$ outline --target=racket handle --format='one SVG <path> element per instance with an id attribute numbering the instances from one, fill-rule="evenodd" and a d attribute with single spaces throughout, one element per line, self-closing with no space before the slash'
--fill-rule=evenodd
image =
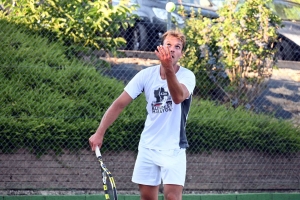
<path id="1" fill-rule="evenodd" d="M 101 156 L 100 150 L 98 146 L 96 146 L 95 151 L 97 159 L 99 156 Z"/>

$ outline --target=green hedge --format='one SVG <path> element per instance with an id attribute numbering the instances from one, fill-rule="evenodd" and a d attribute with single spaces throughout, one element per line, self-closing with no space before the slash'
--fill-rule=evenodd
<path id="1" fill-rule="evenodd" d="M 69 59 L 64 55 L 65 47 L 58 43 L 51 43 L 46 39 L 38 36 L 19 26 L 0 21 L 0 41 L 2 45 L 0 52 L 0 105 L 1 109 L 0 120 L 0 150 L 4 153 L 10 152 L 20 148 L 28 148 L 37 154 L 41 154 L 50 149 L 58 153 L 65 149 L 77 149 L 88 148 L 88 138 L 97 128 L 103 114 L 113 101 L 123 90 L 124 84 L 117 80 L 101 75 L 95 66 L 88 65 L 74 59 Z M 255 114 L 239 109 L 233 109 L 222 106 L 216 106 L 213 102 L 200 100 L 195 96 L 189 116 L 187 127 L 188 138 L 191 146 L 189 150 L 193 152 L 219 150 L 230 151 L 234 150 L 247 149 L 273 153 L 274 152 L 291 153 L 300 150 L 300 131 L 287 121 L 278 120 L 269 116 Z M 128 150 L 136 150 L 146 115 L 145 107 L 146 103 L 142 94 L 125 110 L 108 131 L 103 148 L 117 151 Z"/>
<path id="2" fill-rule="evenodd" d="M 187 132 L 193 134 L 189 134 L 189 140 L 194 152 L 209 151 L 213 149 L 218 150 L 232 151 L 237 150 L 252 150 L 270 153 L 291 153 L 299 151 L 300 147 L 300 130 L 291 123 L 289 121 L 281 120 L 262 114 L 256 114 L 240 108 L 235 109 L 231 107 L 230 108 L 221 105 L 217 106 L 212 101 L 194 100 L 189 116 L 187 128 Z"/>
<path id="3" fill-rule="evenodd" d="M 48 149 L 52 149 L 59 153 L 64 148 L 87 148 L 88 138 L 95 131 L 102 116 L 113 100 L 123 91 L 124 85 L 122 82 L 103 76 L 96 70 L 94 66 L 90 66 L 76 60 L 69 60 L 64 56 L 65 48 L 58 43 L 51 44 L 45 39 L 33 34 L 24 28 L 10 24 L 4 21 L 0 21 L 0 34 L 1 42 L 3 47 L 0 51 L 0 56 L 1 60 L 0 65 L 0 101 L 1 105 L 0 128 L 1 133 L 0 138 L 1 141 L 0 148 L 3 152 L 8 152 L 16 148 L 27 147 L 37 153 L 42 153 Z M 142 128 L 143 123 L 142 118 L 134 112 L 126 111 L 121 115 L 121 118 L 115 122 L 114 127 L 135 127 L 135 129 Z M 114 149 L 131 147 L 126 140 L 128 140 L 129 130 L 123 129 L 125 131 L 115 135 L 111 134 L 105 139 L 115 141 L 106 143 L 115 145 L 108 147 Z M 141 120 L 130 121 L 127 119 L 133 115 Z M 139 104 L 139 100 L 129 107 Z M 109 132 L 116 131 L 113 127 Z"/>

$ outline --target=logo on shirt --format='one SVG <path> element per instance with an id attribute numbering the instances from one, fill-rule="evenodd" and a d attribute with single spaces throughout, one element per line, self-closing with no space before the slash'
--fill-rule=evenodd
<path id="1" fill-rule="evenodd" d="M 165 91 L 165 89 L 161 87 L 160 89 L 154 90 L 154 96 L 156 99 L 156 101 L 153 101 L 152 104 L 152 112 L 155 113 L 160 113 L 172 111 L 172 101 L 171 96 L 170 96 L 168 91 Z"/>

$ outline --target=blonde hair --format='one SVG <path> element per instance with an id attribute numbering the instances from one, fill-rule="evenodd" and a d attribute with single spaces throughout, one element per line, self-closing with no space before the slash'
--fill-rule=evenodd
<path id="1" fill-rule="evenodd" d="M 171 36 L 175 37 L 181 41 L 182 43 L 182 51 L 184 51 L 186 44 L 186 39 L 185 35 L 178 30 L 169 30 L 163 34 L 162 37 L 162 44 L 163 44 L 165 39 L 167 36 Z"/>

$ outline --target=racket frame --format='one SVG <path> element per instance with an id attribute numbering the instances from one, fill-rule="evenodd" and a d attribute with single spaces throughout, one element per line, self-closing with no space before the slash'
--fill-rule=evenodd
<path id="1" fill-rule="evenodd" d="M 101 153 L 99 147 L 97 146 L 95 150 L 95 153 L 98 160 L 100 164 L 101 168 L 102 180 L 105 198 L 107 200 L 118 200 L 116 186 L 114 179 L 111 173 L 107 168 L 103 161 Z M 107 181 L 109 181 L 112 187 L 113 199 L 110 199 L 109 194 L 107 183 Z"/>

